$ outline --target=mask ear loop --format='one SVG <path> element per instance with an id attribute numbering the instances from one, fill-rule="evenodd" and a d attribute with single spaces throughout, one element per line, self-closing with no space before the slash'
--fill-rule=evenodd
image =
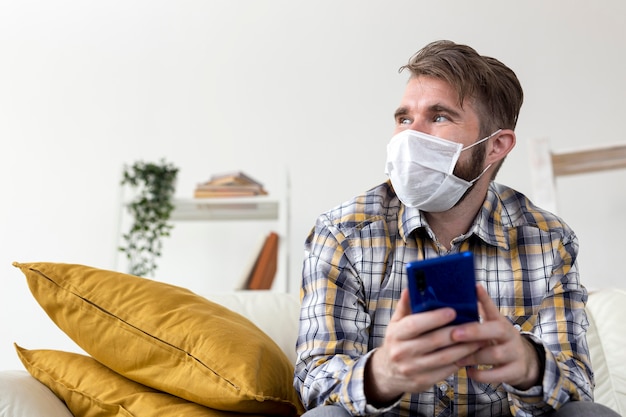
<path id="1" fill-rule="evenodd" d="M 469 181 L 472 185 L 481 178 L 486 171 L 493 165 L 491 164 L 489 164 L 479 175 L 479 176 L 474 179 L 475 180 Z"/>
<path id="2" fill-rule="evenodd" d="M 502 131 L 502 129 L 498 129 L 498 130 L 494 132 L 488 136 L 484 138 L 479 140 L 476 142 L 462 149 L 461 151 L 464 151 L 473 147 L 491 138 Z"/>
<path id="3" fill-rule="evenodd" d="M 489 139 L 502 131 L 502 129 L 498 129 L 497 131 L 486 137 L 463 149 L 461 150 L 463 151 L 479 144 Z M 478 177 L 471 181 L 469 181 L 472 185 L 481 178 L 484 174 L 492 165 L 493 164 L 489 164 L 479 175 Z"/>

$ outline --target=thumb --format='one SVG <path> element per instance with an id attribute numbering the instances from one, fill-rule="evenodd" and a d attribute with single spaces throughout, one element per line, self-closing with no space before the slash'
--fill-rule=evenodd
<path id="1" fill-rule="evenodd" d="M 412 314 L 410 303 L 409 295 L 409 291 L 405 288 L 401 293 L 401 295 L 395 310 L 392 316 L 391 321 L 392 322 L 398 321 L 403 318 L 407 316 Z"/>
<path id="2" fill-rule="evenodd" d="M 481 316 L 485 321 L 494 320 L 498 319 L 501 315 L 498 308 L 490 297 L 486 289 L 482 285 L 478 284 L 476 286 L 477 300 L 479 304 L 479 312 Z"/>

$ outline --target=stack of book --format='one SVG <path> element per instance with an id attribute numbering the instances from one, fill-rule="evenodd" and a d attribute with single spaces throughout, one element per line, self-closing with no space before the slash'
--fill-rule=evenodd
<path id="1" fill-rule="evenodd" d="M 240 171 L 237 172 L 215 175 L 211 177 L 209 181 L 197 185 L 194 194 L 194 198 L 229 197 L 266 195 L 267 193 L 262 184 Z"/>

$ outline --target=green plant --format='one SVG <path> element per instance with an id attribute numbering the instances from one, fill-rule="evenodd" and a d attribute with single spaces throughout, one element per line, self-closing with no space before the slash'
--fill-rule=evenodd
<path id="1" fill-rule="evenodd" d="M 172 200 L 175 190 L 175 183 L 179 169 L 162 159 L 159 163 L 145 163 L 141 161 L 135 163 L 131 166 L 125 166 L 121 184 L 130 186 L 135 192 L 135 197 L 126 206 L 133 219 L 128 233 L 121 235 L 127 244 L 118 248 L 125 253 L 129 263 L 129 273 L 139 276 L 151 276 L 157 268 L 156 259 L 161 256 L 162 246 L 162 238 L 169 236 L 173 225 L 168 223 L 171 214 L 174 208 Z"/>

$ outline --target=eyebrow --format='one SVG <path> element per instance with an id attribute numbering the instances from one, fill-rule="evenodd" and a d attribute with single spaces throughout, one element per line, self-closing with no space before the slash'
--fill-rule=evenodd
<path id="1" fill-rule="evenodd" d="M 397 108 L 393 116 L 394 116 L 394 120 L 397 120 L 398 117 L 408 114 L 408 108 L 403 106 L 398 108 Z"/>
<path id="2" fill-rule="evenodd" d="M 459 111 L 452 108 L 448 106 L 440 104 L 436 104 L 429 107 L 429 112 L 434 113 L 439 113 L 441 112 L 450 114 L 453 118 L 457 119 L 461 117 L 461 113 Z"/>

